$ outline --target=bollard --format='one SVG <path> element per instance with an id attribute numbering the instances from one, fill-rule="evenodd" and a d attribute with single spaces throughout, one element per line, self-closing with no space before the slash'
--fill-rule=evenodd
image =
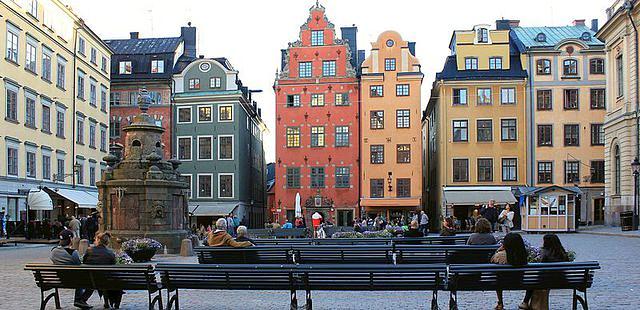
<path id="1" fill-rule="evenodd" d="M 89 241 L 86 239 L 82 239 L 79 241 L 78 250 L 78 254 L 81 256 L 83 256 L 86 252 L 89 246 Z"/>
<path id="2" fill-rule="evenodd" d="M 188 239 L 183 239 L 181 243 L 180 256 L 186 257 L 187 256 L 193 256 L 195 255 L 193 250 L 192 241 Z"/>
<path id="3" fill-rule="evenodd" d="M 78 237 L 74 237 L 72 240 L 72 248 L 77 250 L 79 246 L 80 240 L 80 238 Z"/>
<path id="4" fill-rule="evenodd" d="M 196 236 L 194 235 L 190 237 L 191 241 L 192 241 L 192 245 L 194 248 L 198 246 L 202 246 L 201 245 L 199 238 Z"/>

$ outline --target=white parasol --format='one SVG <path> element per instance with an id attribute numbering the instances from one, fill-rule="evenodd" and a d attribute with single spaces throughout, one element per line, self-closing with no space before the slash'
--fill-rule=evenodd
<path id="1" fill-rule="evenodd" d="M 302 217 L 301 200 L 300 194 L 298 193 L 296 194 L 295 203 L 295 216 L 298 217 Z"/>

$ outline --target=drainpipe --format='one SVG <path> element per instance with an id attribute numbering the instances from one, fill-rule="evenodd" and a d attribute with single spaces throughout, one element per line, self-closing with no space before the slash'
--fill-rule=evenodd
<path id="1" fill-rule="evenodd" d="M 75 148 L 77 131 L 76 124 L 76 114 L 77 80 L 77 50 L 78 26 L 74 27 L 73 40 L 74 43 L 73 48 L 73 64 L 72 97 L 73 106 L 72 109 L 72 116 L 71 120 L 72 124 L 72 135 L 71 139 L 72 149 L 72 188 L 76 187 L 76 146 Z"/>
<path id="2" fill-rule="evenodd" d="M 528 108 L 529 110 L 529 126 L 530 126 L 528 135 L 529 137 L 529 143 L 528 147 L 530 152 L 529 157 L 527 160 L 529 163 L 529 170 L 528 180 L 529 186 L 535 186 L 535 173 L 536 169 L 535 152 L 535 144 L 534 140 L 535 124 L 534 126 L 535 118 L 535 110 L 534 106 L 535 102 L 534 91 L 534 85 L 533 62 L 533 56 L 529 51 L 528 58 L 529 62 L 528 66 L 529 84 L 529 93 L 530 103 Z"/>
<path id="3" fill-rule="evenodd" d="M 639 55 L 638 47 L 639 49 L 638 34 L 638 30 L 632 15 L 632 11 L 635 5 L 630 1 L 625 2 L 625 7 L 627 12 L 627 16 L 633 28 L 635 37 L 634 43 L 635 50 L 635 54 L 636 76 L 638 72 L 640 62 L 638 57 Z M 638 96 L 640 95 L 639 88 L 639 82 L 637 76 L 635 82 L 635 93 L 636 91 L 635 99 L 636 107 L 635 112 L 636 134 L 636 158 L 640 158 L 640 123 L 638 119 L 640 107 L 640 102 Z"/>

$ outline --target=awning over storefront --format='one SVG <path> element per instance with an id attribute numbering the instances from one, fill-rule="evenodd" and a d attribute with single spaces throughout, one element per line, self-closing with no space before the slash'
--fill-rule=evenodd
<path id="1" fill-rule="evenodd" d="M 51 199 L 49 195 L 45 191 L 36 189 L 31 189 L 28 195 L 27 202 L 30 210 L 43 210 L 48 211 L 53 210 L 53 204 Z"/>
<path id="2" fill-rule="evenodd" d="M 510 187 L 450 187 L 444 189 L 444 196 L 447 205 L 468 205 L 485 204 L 492 200 L 494 200 L 496 204 L 516 203 L 516 200 L 512 192 Z"/>
<path id="3" fill-rule="evenodd" d="M 78 208 L 96 208 L 98 201 L 98 197 L 97 192 L 89 192 L 81 190 L 71 189 L 62 189 L 58 188 L 54 189 L 48 188 L 50 190 L 70 201 L 77 204 Z"/>
<path id="4" fill-rule="evenodd" d="M 228 214 L 233 212 L 239 204 L 239 202 L 189 202 L 189 216 L 224 216 Z"/>

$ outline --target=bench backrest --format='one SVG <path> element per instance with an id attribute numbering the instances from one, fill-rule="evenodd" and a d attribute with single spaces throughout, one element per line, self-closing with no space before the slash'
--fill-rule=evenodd
<path id="1" fill-rule="evenodd" d="M 379 246 L 375 245 L 354 245 L 352 246 L 296 246 L 292 247 L 296 263 L 305 264 L 324 264 L 347 263 L 376 264 L 394 264 L 394 255 L 392 247 L 383 245 Z"/>
<path id="2" fill-rule="evenodd" d="M 289 290 L 295 283 L 293 269 L 294 265 L 232 265 L 234 264 L 220 265 L 182 264 L 158 264 L 155 269 L 160 275 L 161 282 L 163 286 L 169 289 L 232 289 L 259 290 Z"/>
<path id="3" fill-rule="evenodd" d="M 291 252 L 291 246 L 253 246 L 255 247 L 242 248 L 220 247 L 199 247 L 193 248 L 200 264 L 288 264 L 293 263 Z"/>
<path id="4" fill-rule="evenodd" d="M 354 245 L 359 244 L 382 245 L 399 244 L 424 244 L 443 245 L 466 244 L 466 243 L 470 235 L 461 235 L 457 236 L 438 236 L 415 238 L 312 238 L 276 239 L 256 239 L 254 242 L 261 245 L 266 244 L 274 245 L 275 244 L 306 244 L 310 245 L 314 244 L 319 245 L 341 245 L 350 244 Z"/>
<path id="5" fill-rule="evenodd" d="M 281 229 L 274 229 L 273 231 L 273 235 L 277 238 L 303 238 L 307 237 L 307 229 L 305 228 L 297 228 L 285 229 L 279 228 Z"/>
<path id="6" fill-rule="evenodd" d="M 84 288 L 101 289 L 124 290 L 148 290 L 153 292 L 157 291 L 157 286 L 154 271 L 152 265 L 111 265 L 107 266 L 91 265 L 64 265 L 42 264 L 27 264 L 24 269 L 33 272 L 36 283 L 41 288 L 46 290 L 54 288 Z"/>
<path id="7" fill-rule="evenodd" d="M 591 287 L 593 282 L 594 270 L 600 269 L 598 262 L 564 262 L 562 263 L 535 263 L 520 267 L 514 267 L 510 265 L 483 264 L 477 265 L 449 265 L 447 276 L 447 289 L 455 291 L 500 290 L 550 289 L 585 289 Z"/>
<path id="8" fill-rule="evenodd" d="M 491 257 L 498 249 L 498 245 L 480 246 L 458 245 L 395 245 L 396 261 L 399 264 L 417 264 L 436 263 L 459 264 L 477 264 L 488 263 Z"/>

